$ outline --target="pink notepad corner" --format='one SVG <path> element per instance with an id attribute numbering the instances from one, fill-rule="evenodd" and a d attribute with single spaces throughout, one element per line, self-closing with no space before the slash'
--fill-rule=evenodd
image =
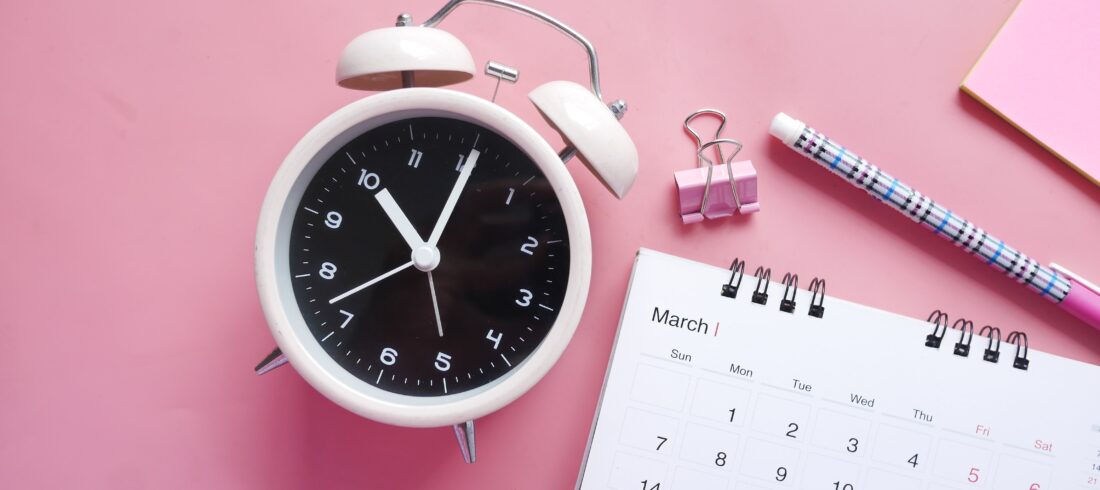
<path id="1" fill-rule="evenodd" d="M 1100 185 L 1100 146 L 1095 141 L 1100 118 L 1100 33 L 1095 24 L 1100 17 L 1100 0 L 1023 0 L 963 82 L 962 89 L 990 108 L 1095 183 Z"/>

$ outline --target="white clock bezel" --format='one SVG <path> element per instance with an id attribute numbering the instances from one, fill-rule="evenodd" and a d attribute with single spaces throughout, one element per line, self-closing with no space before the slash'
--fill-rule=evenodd
<path id="1" fill-rule="evenodd" d="M 434 88 L 408 88 L 376 94 L 349 104 L 324 119 L 301 139 L 279 167 L 263 202 L 257 231 L 255 261 L 257 286 L 264 314 L 278 346 L 295 369 L 318 391 L 342 407 L 370 419 L 401 426 L 428 427 L 451 425 L 482 417 L 512 402 L 539 381 L 558 359 L 574 333 L 585 303 L 591 277 L 591 238 L 585 210 L 577 187 L 558 155 L 536 131 L 512 113 L 484 99 L 456 91 Z M 539 346 L 523 361 L 507 373 L 486 385 L 458 394 L 428 397 L 409 396 L 388 392 L 359 379 L 337 364 L 312 336 L 295 302 L 288 263 L 291 224 L 306 186 L 326 160 L 350 140 L 373 127 L 404 118 L 434 115 L 452 117 L 480 124 L 505 137 L 530 156 L 549 181 L 561 205 L 569 236 L 570 268 L 564 300 L 554 324 Z"/>

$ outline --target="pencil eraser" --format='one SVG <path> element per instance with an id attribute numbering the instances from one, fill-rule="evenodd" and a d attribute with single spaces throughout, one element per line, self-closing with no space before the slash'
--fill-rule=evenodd
<path id="1" fill-rule="evenodd" d="M 773 119 L 770 124 L 769 133 L 781 141 L 788 146 L 793 144 L 801 134 L 805 127 L 805 124 L 781 112 L 779 112 Z"/>

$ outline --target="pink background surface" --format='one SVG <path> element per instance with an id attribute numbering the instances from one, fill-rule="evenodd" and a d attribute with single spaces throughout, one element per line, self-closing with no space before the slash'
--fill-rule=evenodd
<path id="1" fill-rule="evenodd" d="M 1008 119 L 1100 184 L 1100 146 L 1096 145 L 1092 136 L 1095 125 L 1090 123 L 1095 114 L 1100 112 L 1100 97 L 1096 93 L 1096 87 L 1100 85 L 1100 64 L 1082 61 L 1094 59 L 1100 43 L 1100 32 L 1094 26 L 1095 19 L 1100 18 L 1100 2 L 1085 0 L 1023 0 L 965 81 L 965 86 Z"/>
<path id="2" fill-rule="evenodd" d="M 568 488 L 576 478 L 636 248 L 645 246 L 724 266 L 735 256 L 807 277 L 826 276 L 830 294 L 922 318 L 933 308 L 1031 334 L 1033 347 L 1093 363 L 1100 362 L 1100 333 L 1068 316 L 769 139 L 766 124 L 780 110 L 809 122 L 1042 261 L 1057 260 L 1087 277 L 1100 278 L 1100 191 L 956 87 L 1013 7 L 1013 1 L 831 2 L 533 2 L 591 36 L 601 55 L 606 94 L 632 103 L 624 124 L 638 143 L 643 168 L 632 193 L 619 203 L 580 164 L 569 165 L 586 199 L 593 232 L 595 269 L 588 307 L 571 346 L 543 381 L 517 402 L 478 422 L 478 464 L 463 465 L 449 429 L 400 429 L 361 419 L 325 400 L 289 368 L 258 379 L 250 369 L 273 346 L 253 288 L 252 249 L 258 206 L 276 167 L 297 139 L 326 114 L 364 95 L 334 86 L 335 59 L 345 43 L 363 30 L 389 25 L 403 9 L 422 21 L 442 2 L 151 2 L 108 0 L 97 2 L 19 2 L 6 5 L 0 20 L 0 210 L 4 242 L 0 259 L 0 487 L 201 488 Z M 678 218 L 672 171 L 693 166 L 692 143 L 679 127 L 684 116 L 702 106 L 722 108 L 732 115 L 727 135 L 742 139 L 760 174 L 761 214 L 684 227 Z M 524 98 L 527 91 L 547 79 L 585 79 L 578 46 L 524 19 L 473 5 L 459 10 L 442 25 L 467 42 L 479 63 L 490 57 L 522 68 L 520 85 L 503 87 L 500 102 L 551 136 Z M 480 77 L 460 88 L 487 97 L 492 83 Z"/>

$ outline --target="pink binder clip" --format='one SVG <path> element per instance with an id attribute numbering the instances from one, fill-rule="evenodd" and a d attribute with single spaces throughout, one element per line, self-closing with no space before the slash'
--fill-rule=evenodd
<path id="1" fill-rule="evenodd" d="M 757 190 L 757 174 L 751 161 L 731 162 L 742 147 L 741 143 L 732 139 L 719 138 L 727 118 L 722 112 L 711 109 L 703 109 L 692 114 L 685 119 L 684 128 L 695 139 L 697 146 L 697 162 L 701 167 L 675 172 L 674 177 L 678 188 L 681 217 L 685 224 L 696 223 L 704 220 L 731 216 L 739 212 L 743 214 L 758 212 L 760 208 Z M 699 136 L 690 126 L 690 121 L 701 115 L 713 115 L 720 118 L 721 122 L 715 134 L 715 139 L 704 144 Z M 703 153 L 712 146 L 717 146 L 718 159 L 723 165 L 717 166 Z M 734 153 L 727 158 L 723 156 L 720 144 L 730 144 L 736 147 Z"/>

